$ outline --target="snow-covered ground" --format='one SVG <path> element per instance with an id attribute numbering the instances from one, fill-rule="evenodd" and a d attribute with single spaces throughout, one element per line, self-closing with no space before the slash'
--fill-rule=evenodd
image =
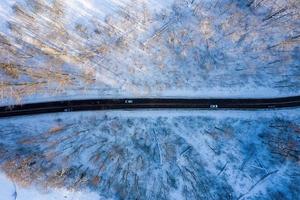
<path id="1" fill-rule="evenodd" d="M 81 192 L 71 191 L 64 189 L 58 189 L 42 190 L 38 190 L 35 188 L 30 186 L 28 187 L 20 186 L 16 183 L 9 179 L 5 174 L 1 173 L 0 174 L 0 199 L 3 200 L 99 200 L 104 199 L 96 193 L 94 192 Z"/>
<path id="2" fill-rule="evenodd" d="M 65 113 L 48 114 L 29 117 L 20 117 L 0 119 L 0 164 L 2 173 L 0 177 L 2 193 L 12 197 L 17 194 L 18 199 L 88 199 L 179 199 L 294 199 L 298 199 L 300 192 L 300 164 L 300 114 L 300 109 L 264 111 L 216 111 L 178 110 L 112 111 Z"/>
<path id="3" fill-rule="evenodd" d="M 252 97 L 274 97 L 300 94 L 300 0 L 0 0 L 0 106 L 20 102 L 36 102 L 63 99 L 130 97 Z M 35 116 L 0 119 L 0 200 L 21 199 L 41 200 L 56 199 L 90 200 L 97 199 L 188 199 L 297 199 L 300 195 L 300 108 L 287 110 L 263 111 L 218 111 L 180 110 L 108 111 L 48 114 Z"/>
<path id="4" fill-rule="evenodd" d="M 165 96 L 199 97 L 266 97 L 299 95 L 300 91 L 300 1 L 296 0 L 166 0 L 8 0 L 1 0 L 0 6 L 0 84 L 1 104 L 9 104 L 15 101 L 27 102 L 32 101 L 45 101 L 53 99 L 84 98 Z"/>

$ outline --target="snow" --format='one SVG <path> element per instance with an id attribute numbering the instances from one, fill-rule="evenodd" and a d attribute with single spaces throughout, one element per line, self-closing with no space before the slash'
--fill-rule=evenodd
<path id="1" fill-rule="evenodd" d="M 73 99 L 123 97 L 190 97 L 272 97 L 298 95 L 300 91 L 299 74 L 299 30 L 299 0 L 267 0 L 262 2 L 254 1 L 248 4 L 244 1 L 214 0 L 210 1 L 144 0 L 72 0 L 68 1 L 32 0 L 2 0 L 0 6 L 0 40 L 2 48 L 0 54 L 0 79 L 1 105 L 19 102 L 48 101 L 54 99 Z M 10 72 L 4 64 L 11 64 Z"/>
<path id="2" fill-rule="evenodd" d="M 214 98 L 250 98 L 300 95 L 300 28 L 300 2 L 296 0 L 267 0 L 261 1 L 215 0 L 13 0 L 1 0 L 0 5 L 0 105 L 70 99 L 155 97 Z M 298 199 L 300 192 L 299 162 L 300 146 L 299 136 L 300 108 L 290 109 L 251 111 L 224 110 L 220 111 L 186 110 L 172 110 L 104 111 L 48 114 L 25 117 L 0 118 L 0 200 L 21 199 L 78 199 L 82 200 L 107 199 Z"/>
<path id="3" fill-rule="evenodd" d="M 21 186 L 25 185 L 35 192 L 50 191 L 46 199 L 71 191 L 68 196 L 78 197 L 77 192 L 81 192 L 85 195 L 98 195 L 106 199 L 204 199 L 221 198 L 260 199 L 266 196 L 273 198 L 294 199 L 300 194 L 299 179 L 299 152 L 300 143 L 299 139 L 300 109 L 293 109 L 250 111 L 236 111 L 170 110 L 106 111 L 44 114 L 30 117 L 16 117 L 4 119 L 0 119 L 0 132 L 1 136 L 0 145 L 0 166 L 4 174 L 16 183 L 18 191 L 23 191 Z M 7 184 L 8 196 L 13 190 L 12 184 Z M 79 199 L 93 199 L 86 196 Z M 28 189 L 23 189 L 25 195 Z M 18 196 L 23 194 L 18 192 Z"/>
<path id="4" fill-rule="evenodd" d="M 10 200 L 12 199 L 16 199 L 14 198 L 15 196 L 15 187 L 13 183 L 2 173 L 0 175 L 0 183 L 1 185 L 0 190 L 1 198 L 4 199 Z"/>
<path id="5" fill-rule="evenodd" d="M 87 192 L 69 191 L 65 189 L 53 189 L 50 191 L 42 191 L 35 189 L 37 188 L 29 187 L 22 187 L 12 182 L 5 174 L 1 173 L 0 174 L 0 179 L 1 189 L 0 187 L 1 200 L 14 200 L 18 199 L 19 200 L 29 200 L 27 199 L 36 200 L 80 200 L 84 199 L 93 200 L 97 200 L 102 199 L 100 196 L 93 192 Z"/>

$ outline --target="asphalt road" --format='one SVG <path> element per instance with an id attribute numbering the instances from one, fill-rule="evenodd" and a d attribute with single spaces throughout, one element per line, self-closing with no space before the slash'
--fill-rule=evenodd
<path id="1" fill-rule="evenodd" d="M 212 110 L 225 109 L 243 109 L 247 110 L 264 109 L 272 109 L 294 107 L 300 107 L 300 96 L 292 96 L 292 97 L 257 99 L 248 98 L 250 99 L 190 99 L 156 98 L 118 99 L 98 99 L 76 100 L 61 101 L 37 103 L 19 105 L 15 105 L 0 107 L 0 117 L 7 117 L 25 115 L 32 115 L 46 113 L 62 112 L 81 111 L 103 110 L 124 109 L 128 110 L 137 109 L 208 109 Z"/>

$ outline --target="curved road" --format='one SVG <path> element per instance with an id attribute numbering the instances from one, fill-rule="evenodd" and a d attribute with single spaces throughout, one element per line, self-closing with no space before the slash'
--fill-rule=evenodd
<path id="1" fill-rule="evenodd" d="M 0 117 L 6 117 L 24 115 L 30 115 L 46 113 L 60 112 L 83 111 L 99 110 L 122 109 L 185 109 L 189 108 L 196 109 L 210 109 L 214 110 L 219 109 L 245 109 L 249 110 L 258 109 L 271 109 L 291 107 L 300 107 L 300 96 L 293 96 L 291 97 L 276 98 L 254 99 L 249 98 L 247 99 L 187 99 L 159 98 L 115 99 L 97 99 L 75 100 L 48 102 L 6 106 L 0 107 Z"/>

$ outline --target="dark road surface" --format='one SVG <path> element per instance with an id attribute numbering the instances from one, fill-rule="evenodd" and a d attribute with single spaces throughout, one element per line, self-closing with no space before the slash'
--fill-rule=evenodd
<path id="1" fill-rule="evenodd" d="M 102 110 L 125 109 L 185 109 L 189 108 L 194 109 L 209 109 L 213 110 L 222 109 L 244 109 L 248 110 L 263 109 L 271 109 L 293 107 L 300 107 L 300 96 L 294 96 L 290 97 L 261 99 L 192 99 L 155 98 L 121 99 L 98 99 L 78 100 L 74 100 L 50 102 L 36 103 L 6 106 L 0 107 L 0 117 L 6 117 L 24 115 L 32 115 L 36 114 L 60 112 L 83 111 Z"/>

